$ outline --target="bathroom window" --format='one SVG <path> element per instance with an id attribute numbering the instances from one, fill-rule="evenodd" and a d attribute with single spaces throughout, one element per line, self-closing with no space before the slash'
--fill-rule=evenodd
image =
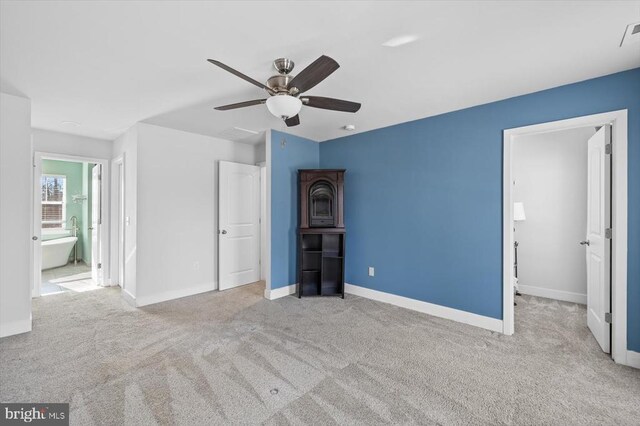
<path id="1" fill-rule="evenodd" d="M 42 228 L 64 228 L 66 220 L 66 177 L 61 175 L 42 175 L 41 180 L 42 219 Z"/>

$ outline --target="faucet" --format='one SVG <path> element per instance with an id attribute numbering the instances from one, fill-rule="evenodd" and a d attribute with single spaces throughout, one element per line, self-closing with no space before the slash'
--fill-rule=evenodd
<path id="1" fill-rule="evenodd" d="M 69 220 L 72 224 L 72 235 L 73 237 L 77 237 L 77 232 L 78 228 L 77 224 L 78 220 L 76 216 L 71 216 Z M 77 240 L 74 246 L 74 265 L 77 265 L 78 260 L 77 255 L 77 245 L 78 247 Z"/>
<path id="2" fill-rule="evenodd" d="M 76 216 L 70 216 L 72 217 L 68 220 L 72 223 L 71 231 L 72 229 L 72 235 L 75 237 L 77 237 L 77 232 L 78 228 L 77 223 L 78 220 Z"/>

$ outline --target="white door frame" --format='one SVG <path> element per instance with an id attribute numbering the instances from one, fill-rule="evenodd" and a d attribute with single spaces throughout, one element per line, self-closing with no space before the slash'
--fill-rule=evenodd
<path id="1" fill-rule="evenodd" d="M 503 333 L 511 336 L 514 332 L 514 301 L 512 275 L 514 256 L 512 248 L 514 242 L 513 223 L 512 168 L 511 147 L 515 137 L 520 136 L 590 126 L 596 127 L 606 124 L 612 124 L 612 228 L 613 226 L 611 295 L 612 309 L 612 340 L 611 355 L 615 362 L 627 365 L 627 196 L 627 135 L 628 131 L 627 118 L 627 109 L 544 123 L 504 130 L 503 136 L 504 150 L 503 163 L 504 167 L 503 174 Z"/>
<path id="2" fill-rule="evenodd" d="M 255 164 L 260 168 L 260 277 L 262 281 L 266 281 L 266 252 L 267 232 L 266 223 L 267 207 L 266 198 L 267 192 L 266 161 Z"/>
<path id="3" fill-rule="evenodd" d="M 111 259 L 113 259 L 110 276 L 112 285 L 119 285 L 123 290 L 125 289 L 124 270 L 125 256 L 124 252 L 125 246 L 125 205 L 126 201 L 125 194 L 125 181 L 126 177 L 125 170 L 125 154 L 122 154 L 111 161 L 111 187 L 113 190 L 111 194 L 111 217 L 113 221 L 110 238 L 111 244 Z"/>
<path id="4" fill-rule="evenodd" d="M 109 159 L 86 157 L 64 154 L 35 151 L 33 158 L 33 168 L 34 172 L 33 181 L 33 208 L 31 221 L 33 225 L 33 236 L 37 238 L 32 246 L 33 269 L 32 274 L 33 278 L 32 283 L 32 297 L 39 297 L 41 284 L 41 247 L 42 229 L 40 220 L 35 219 L 41 217 L 41 208 L 40 177 L 42 173 L 42 159 L 52 160 L 87 163 L 101 164 L 103 176 L 102 183 L 103 231 L 100 243 L 103 256 L 102 263 L 104 271 L 103 282 L 96 284 L 103 285 L 110 285 L 110 280 L 107 275 L 110 270 L 109 241 L 105 236 L 110 235 L 109 230 L 109 205 Z"/>
<path id="5" fill-rule="evenodd" d="M 264 257 L 261 260 L 264 266 L 265 280 L 264 298 L 271 299 L 271 187 L 272 189 L 271 182 L 272 177 L 271 172 L 272 159 L 271 142 L 271 131 L 267 130 L 265 133 L 265 151 L 266 182 L 264 186 L 266 190 L 265 199 L 266 206 L 265 227 L 266 227 L 265 232 L 266 241 L 264 245 L 265 249 Z"/>

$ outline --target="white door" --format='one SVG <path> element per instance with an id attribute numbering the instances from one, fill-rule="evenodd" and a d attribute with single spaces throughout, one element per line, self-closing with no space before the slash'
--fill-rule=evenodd
<path id="1" fill-rule="evenodd" d="M 260 169 L 256 166 L 220 161 L 219 167 L 219 289 L 223 290 L 258 281 L 260 277 L 260 228 L 259 224 L 260 210 Z"/>
<path id="2" fill-rule="evenodd" d="M 610 311 L 610 304 L 611 240 L 606 234 L 611 227 L 611 155 L 606 153 L 606 145 L 611 142 L 611 128 L 608 124 L 601 128 L 588 140 L 588 194 L 587 231 L 586 240 L 580 243 L 586 247 L 587 279 L 587 320 L 588 326 L 604 352 L 610 353 L 610 341 L 611 327 L 605 317 Z"/>
<path id="3" fill-rule="evenodd" d="M 102 219 L 102 203 L 101 182 L 102 176 L 101 169 L 101 165 L 97 164 L 92 169 L 92 203 L 91 210 L 92 214 L 91 233 L 92 255 L 91 260 L 91 276 L 95 284 L 102 284 L 102 268 L 101 261 L 100 242 Z"/>

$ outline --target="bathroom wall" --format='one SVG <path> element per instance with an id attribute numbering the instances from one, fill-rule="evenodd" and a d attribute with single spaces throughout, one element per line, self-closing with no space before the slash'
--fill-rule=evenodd
<path id="1" fill-rule="evenodd" d="M 59 175 L 66 176 L 66 185 L 65 189 L 66 197 L 66 218 L 67 222 L 63 225 L 65 229 L 71 229 L 71 217 L 76 216 L 78 220 L 78 259 L 83 258 L 83 252 L 84 248 L 83 239 L 83 230 L 85 226 L 86 218 L 83 211 L 83 205 L 87 202 L 77 203 L 73 203 L 73 195 L 87 194 L 83 190 L 83 163 L 52 160 L 42 160 L 42 174 Z M 69 258 L 73 260 L 73 250 Z"/>

